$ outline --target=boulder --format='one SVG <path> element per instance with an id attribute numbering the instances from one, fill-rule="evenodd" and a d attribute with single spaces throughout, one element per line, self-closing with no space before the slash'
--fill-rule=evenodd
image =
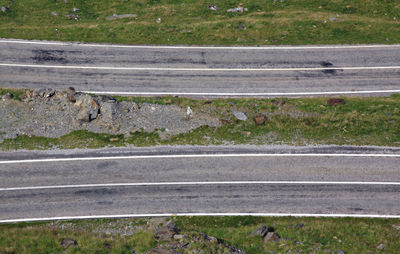
<path id="1" fill-rule="evenodd" d="M 178 229 L 176 224 L 171 220 L 165 225 L 160 227 L 156 230 L 154 238 L 158 241 L 167 241 L 171 240 L 174 236 L 174 235 L 178 234 Z"/>
<path id="2" fill-rule="evenodd" d="M 263 125 L 266 121 L 267 119 L 265 115 L 261 114 L 257 115 L 255 118 L 254 116 L 254 121 L 256 125 Z"/>
<path id="3" fill-rule="evenodd" d="M 65 238 L 61 240 L 61 246 L 66 249 L 72 246 L 77 246 L 78 244 L 76 240 L 68 238 Z"/>
<path id="4" fill-rule="evenodd" d="M 279 235 L 274 232 L 269 232 L 265 235 L 264 239 L 264 243 L 270 242 L 272 241 L 276 242 L 280 241 L 280 239 Z"/>
<path id="5" fill-rule="evenodd" d="M 344 105 L 345 104 L 345 100 L 340 98 L 330 98 L 332 99 L 328 99 L 327 104 L 330 106 L 340 105 Z"/>
<path id="6" fill-rule="evenodd" d="M 243 112 L 239 111 L 232 111 L 232 113 L 235 117 L 235 118 L 239 120 L 244 121 L 248 120 L 248 119 L 247 115 Z"/>
<path id="7" fill-rule="evenodd" d="M 9 12 L 10 9 L 8 7 L 4 6 L 2 6 L 1 9 L 1 11 L 5 13 L 8 12 Z"/>
<path id="8" fill-rule="evenodd" d="M 250 237 L 255 236 L 259 236 L 263 238 L 268 232 L 268 227 L 265 225 L 264 225 L 260 226 L 260 227 L 256 229 L 248 235 Z"/>
<path id="9" fill-rule="evenodd" d="M 100 106 L 98 102 L 94 98 L 89 95 L 85 94 L 83 94 L 79 96 L 74 105 L 78 107 L 79 107 L 79 111 L 77 115 L 77 119 L 81 121 L 89 122 L 97 118 L 100 110 Z"/>

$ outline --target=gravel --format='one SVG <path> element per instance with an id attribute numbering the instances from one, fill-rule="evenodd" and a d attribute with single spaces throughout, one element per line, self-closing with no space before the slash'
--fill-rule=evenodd
<path id="1" fill-rule="evenodd" d="M 63 91 L 43 90 L 29 91 L 23 96 L 21 101 L 5 96 L 0 97 L 0 142 L 6 138 L 14 138 L 20 135 L 31 135 L 56 138 L 65 135 L 75 130 L 86 130 L 97 133 L 124 134 L 128 136 L 133 132 L 139 131 L 149 132 L 158 131 L 162 139 L 170 136 L 188 132 L 201 126 L 220 126 L 219 120 L 206 114 L 194 112 L 188 117 L 186 108 L 182 108 L 176 105 L 164 105 L 144 103 L 140 104 L 133 102 L 119 102 L 109 96 L 94 96 L 81 93 L 77 93 L 73 90 Z"/>

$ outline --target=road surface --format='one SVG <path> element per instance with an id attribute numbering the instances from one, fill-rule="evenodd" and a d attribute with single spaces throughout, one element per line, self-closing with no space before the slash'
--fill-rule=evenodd
<path id="1" fill-rule="evenodd" d="M 27 151 L 4 153 L 0 154 L 0 222 L 19 220 L 36 220 L 46 218 L 75 218 L 96 217 L 179 214 L 286 214 L 368 216 L 400 216 L 400 148 L 354 147 L 341 147 L 331 146 L 310 148 L 302 147 L 256 147 L 252 146 L 224 147 L 185 147 L 165 147 L 134 149 L 110 149 L 31 152 Z"/>
<path id="2" fill-rule="evenodd" d="M 319 46 L 297 47 L 212 47 L 134 46 L 87 44 L 9 40 L 0 40 L 0 83 L 2 87 L 37 88 L 46 87 L 64 89 L 71 86 L 80 91 L 100 93 L 139 95 L 179 95 L 209 97 L 240 96 L 304 96 L 342 94 L 369 95 L 382 95 L 400 92 L 400 45 L 384 46 L 380 45 L 358 46 Z"/>

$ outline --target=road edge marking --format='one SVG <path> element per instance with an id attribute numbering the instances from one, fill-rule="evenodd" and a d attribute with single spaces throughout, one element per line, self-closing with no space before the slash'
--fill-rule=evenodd
<path id="1" fill-rule="evenodd" d="M 119 187 L 130 187 L 153 186 L 171 186 L 182 185 L 186 186 L 203 185 L 238 185 L 261 184 L 269 184 L 274 185 L 278 184 L 299 185 L 389 185 L 393 186 L 400 185 L 400 182 L 370 182 L 372 181 L 364 182 L 336 181 L 205 181 L 201 182 L 148 182 L 126 183 L 107 183 L 93 184 L 59 185 L 38 186 L 10 187 L 0 188 L 0 191 L 12 191 L 35 190 L 62 189 L 85 188 L 96 188 Z"/>
<path id="2" fill-rule="evenodd" d="M 286 50 L 329 49 L 358 49 L 381 48 L 396 48 L 400 47 L 400 44 L 391 44 L 355 45 L 311 45 L 289 46 L 285 45 L 279 46 L 274 45 L 272 46 L 198 46 L 176 45 L 135 45 L 113 44 L 99 44 L 91 43 L 51 41 L 40 41 L 22 40 L 14 39 L 0 38 L 0 43 L 28 44 L 44 45 L 65 46 L 91 47 L 120 48 L 128 48 L 151 49 L 206 49 L 213 50 L 217 49 L 232 50 Z"/>
<path id="3" fill-rule="evenodd" d="M 171 217 L 180 216 L 178 217 L 187 216 L 250 216 L 273 217 L 316 217 L 339 218 L 371 218 L 394 219 L 400 219 L 400 215 L 389 215 L 367 214 L 323 214 L 301 213 L 157 213 L 153 214 L 129 214 L 107 215 L 99 215 L 77 216 L 44 217 L 40 218 L 30 218 L 8 219 L 0 219 L 0 224 L 8 223 L 29 222 L 49 221 L 62 220 L 72 220 L 95 219 L 115 219 L 130 218 L 153 217 Z"/>
<path id="4" fill-rule="evenodd" d="M 400 158 L 400 154 L 345 154 L 303 153 L 283 153 L 279 154 L 267 153 L 260 153 L 238 154 L 222 154 L 183 154 L 161 155 L 143 155 L 121 156 L 88 157 L 59 158 L 43 159 L 37 159 L 15 160 L 10 160 L 0 161 L 0 164 L 11 164 L 26 163 L 49 162 L 55 162 L 78 161 L 108 160 L 138 159 L 154 159 L 177 158 L 204 158 L 237 157 L 383 157 Z"/>

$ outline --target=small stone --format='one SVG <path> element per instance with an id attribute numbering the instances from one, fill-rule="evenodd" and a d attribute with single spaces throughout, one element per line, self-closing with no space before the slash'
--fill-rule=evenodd
<path id="1" fill-rule="evenodd" d="M 154 238 L 158 241 L 168 241 L 174 237 L 174 235 L 178 234 L 178 229 L 176 224 L 171 220 L 165 225 L 157 229 L 155 233 Z"/>
<path id="2" fill-rule="evenodd" d="M 256 236 L 256 235 L 261 237 L 265 237 L 265 236 L 268 232 L 268 227 L 265 225 L 264 225 L 260 226 L 260 227 L 256 229 L 248 235 L 249 237 Z"/>
<path id="3" fill-rule="evenodd" d="M 242 23 L 238 23 L 238 29 L 241 30 L 246 30 L 246 28 L 244 24 Z"/>
<path id="4" fill-rule="evenodd" d="M 1 7 L 1 11 L 5 13 L 9 11 L 11 9 L 7 8 L 9 7 L 3 6 Z"/>
<path id="5" fill-rule="evenodd" d="M 379 245 L 378 244 L 377 249 L 382 250 L 384 250 L 386 246 L 386 245 L 382 243 L 382 244 Z"/>
<path id="6" fill-rule="evenodd" d="M 73 11 L 76 12 L 80 11 L 80 9 L 79 8 L 75 8 L 74 6 Z"/>
<path id="7" fill-rule="evenodd" d="M 265 118 L 267 117 L 261 114 L 259 115 L 257 115 L 254 119 L 254 123 L 255 121 L 256 125 L 263 125 L 266 121 L 267 119 Z"/>
<path id="8" fill-rule="evenodd" d="M 88 108 L 87 107 L 83 107 L 78 113 L 76 117 L 79 120 L 85 122 L 90 122 L 91 118 L 91 116 Z"/>
<path id="9" fill-rule="evenodd" d="M 243 112 L 239 111 L 232 111 L 232 112 L 236 119 L 243 121 L 249 120 L 248 119 L 247 115 Z"/>
<path id="10" fill-rule="evenodd" d="M 342 250 L 337 250 L 336 253 L 339 254 L 344 254 L 346 253 Z"/>
<path id="11" fill-rule="evenodd" d="M 62 247 L 66 249 L 67 248 L 71 247 L 72 246 L 77 246 L 78 244 L 76 240 L 68 238 L 64 238 L 63 240 L 62 238 L 61 245 Z"/>
<path id="12" fill-rule="evenodd" d="M 188 106 L 186 113 L 186 114 L 188 117 L 192 117 L 193 113 L 193 112 L 190 106 Z"/>
<path id="13" fill-rule="evenodd" d="M 329 21 L 333 22 L 331 21 L 336 21 L 338 19 L 335 17 L 331 17 L 330 16 Z"/>
<path id="14" fill-rule="evenodd" d="M 217 11 L 219 8 L 215 5 L 209 5 L 208 8 L 213 11 Z"/>
<path id="15" fill-rule="evenodd" d="M 265 235 L 264 239 L 264 243 L 266 243 L 270 241 L 279 242 L 280 240 L 280 239 L 279 235 L 274 232 L 269 232 Z"/>
<path id="16" fill-rule="evenodd" d="M 156 23 L 160 24 L 162 21 L 162 19 L 161 18 L 157 18 L 156 21 Z"/>
<path id="17" fill-rule="evenodd" d="M 50 13 L 52 14 L 50 15 L 57 16 L 58 16 L 58 13 L 54 11 Z"/>
<path id="18" fill-rule="evenodd" d="M 302 223 L 300 223 L 296 225 L 296 228 L 300 228 L 304 227 L 304 224 Z"/>
<path id="19" fill-rule="evenodd" d="M 333 99 L 328 99 L 327 104 L 328 102 L 328 105 L 332 106 L 339 105 L 343 105 L 345 104 L 345 100 L 340 98 L 331 98 Z"/>
<path id="20" fill-rule="evenodd" d="M 400 230 L 400 225 L 392 225 L 392 227 L 398 230 Z"/>
<path id="21" fill-rule="evenodd" d="M 172 237 L 176 240 L 181 240 L 185 238 L 187 236 L 185 235 L 177 234 Z"/>

